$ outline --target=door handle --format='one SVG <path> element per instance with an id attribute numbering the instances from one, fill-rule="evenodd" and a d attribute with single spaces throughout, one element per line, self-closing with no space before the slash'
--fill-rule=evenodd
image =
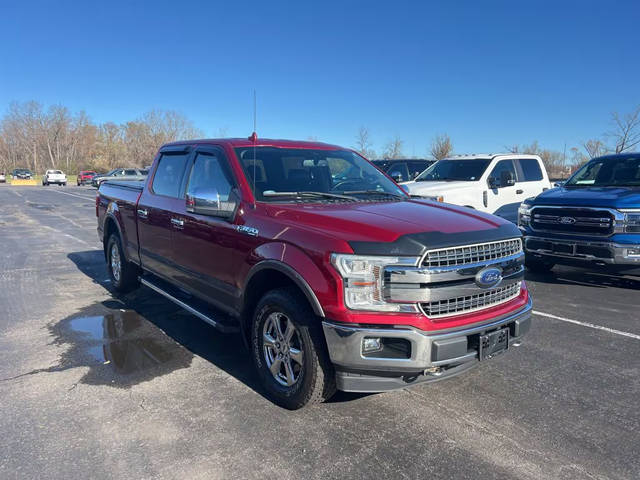
<path id="1" fill-rule="evenodd" d="M 517 191 L 516 189 L 516 194 L 523 194 L 524 192 L 523 190 L 519 189 Z"/>
<path id="2" fill-rule="evenodd" d="M 171 222 L 174 226 L 178 228 L 182 228 L 184 225 L 184 220 L 175 218 L 173 218 L 172 217 Z"/>
<path id="3" fill-rule="evenodd" d="M 137 212 L 138 216 L 144 219 L 146 219 L 148 216 L 148 211 L 145 209 L 138 209 Z"/>

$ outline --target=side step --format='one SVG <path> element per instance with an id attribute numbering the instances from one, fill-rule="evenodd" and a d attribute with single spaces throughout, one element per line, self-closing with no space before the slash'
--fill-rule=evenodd
<path id="1" fill-rule="evenodd" d="M 203 302 L 195 298 L 183 299 L 177 298 L 186 296 L 182 292 L 169 284 L 158 278 L 144 275 L 139 278 L 140 283 L 148 287 L 197 317 L 224 333 L 235 333 L 240 331 L 238 323 L 227 315 L 221 312 L 217 312 Z"/>

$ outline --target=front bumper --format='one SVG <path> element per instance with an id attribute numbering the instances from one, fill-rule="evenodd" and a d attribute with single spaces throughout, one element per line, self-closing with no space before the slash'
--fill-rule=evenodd
<path id="1" fill-rule="evenodd" d="M 509 328 L 510 344 L 517 343 L 528 332 L 531 322 L 532 303 L 530 297 L 528 303 L 516 312 L 505 315 L 491 322 L 449 331 L 442 331 L 432 334 L 410 327 L 386 328 L 376 328 L 353 326 L 323 321 L 323 328 L 331 360 L 336 367 L 336 380 L 338 389 L 345 391 L 360 392 L 377 392 L 401 388 L 420 383 L 439 380 L 459 374 L 478 363 L 477 339 L 480 335 L 505 327 Z M 405 349 L 406 355 L 402 358 L 381 357 L 369 354 L 365 356 L 362 352 L 363 339 L 371 337 L 385 339 L 410 347 Z"/>
<path id="2" fill-rule="evenodd" d="M 547 257 L 559 263 L 566 261 L 570 263 L 593 263 L 601 265 L 640 267 L 640 255 L 633 255 L 630 250 L 640 250 L 640 243 L 634 244 L 624 244 L 613 241 L 604 241 L 600 239 L 593 240 L 549 237 L 536 235 L 525 236 L 524 245 L 526 254 L 541 257 Z"/>

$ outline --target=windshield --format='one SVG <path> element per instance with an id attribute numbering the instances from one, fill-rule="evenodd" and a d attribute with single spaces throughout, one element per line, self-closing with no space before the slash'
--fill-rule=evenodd
<path id="1" fill-rule="evenodd" d="M 418 181 L 479 181 L 490 162 L 490 159 L 475 159 L 473 160 L 441 160 L 432 165 L 419 175 L 415 180 Z"/>
<path id="2" fill-rule="evenodd" d="M 640 157 L 627 157 L 622 156 L 613 158 L 603 158 L 590 161 L 575 173 L 565 184 L 565 186 L 575 187 L 588 186 L 597 186 L 601 187 L 612 186 L 640 186 Z"/>
<path id="3" fill-rule="evenodd" d="M 263 201 L 284 201 L 280 193 L 308 192 L 336 194 L 332 197 L 326 194 L 325 199 L 339 199 L 338 195 L 352 195 L 356 200 L 368 196 L 406 197 L 405 193 L 392 181 L 362 157 L 350 151 L 342 150 L 323 150 L 294 148 L 256 147 L 254 160 L 254 147 L 242 147 L 235 150 L 257 199 Z M 321 197 L 304 197 L 316 201 Z"/>

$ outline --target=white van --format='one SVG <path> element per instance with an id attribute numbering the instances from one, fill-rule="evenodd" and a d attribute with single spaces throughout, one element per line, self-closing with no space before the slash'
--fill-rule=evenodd
<path id="1" fill-rule="evenodd" d="M 488 154 L 478 155 L 456 156 L 438 161 L 423 172 L 413 181 L 402 184 L 411 196 L 426 197 L 440 201 L 468 207 L 500 216 L 510 221 L 517 222 L 517 213 L 519 205 L 524 199 L 535 196 L 551 187 L 545 167 L 539 156 L 519 154 Z"/>

